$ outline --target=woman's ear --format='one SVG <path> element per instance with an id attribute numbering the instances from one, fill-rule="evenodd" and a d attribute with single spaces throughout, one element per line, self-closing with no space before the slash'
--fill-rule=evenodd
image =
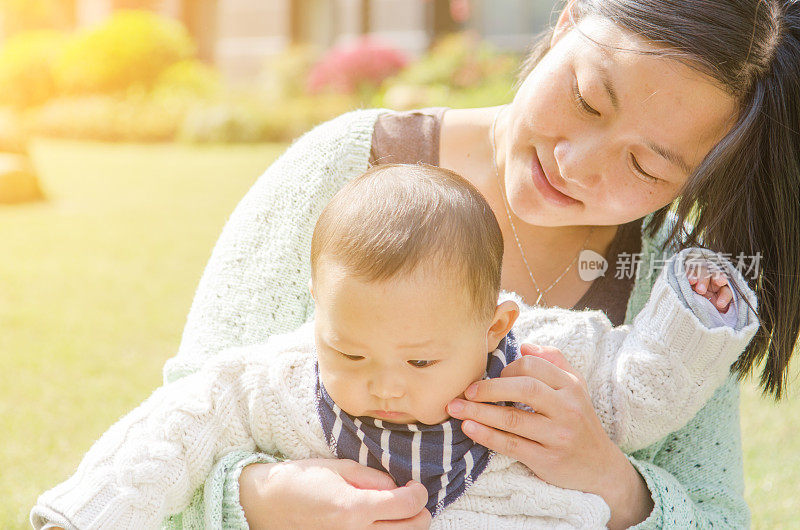
<path id="1" fill-rule="evenodd" d="M 489 347 L 489 351 L 494 351 L 497 347 L 504 337 L 508 334 L 519 315 L 520 311 L 517 303 L 511 300 L 506 300 L 497 306 L 495 315 L 487 333 L 487 343 Z"/>
<path id="2" fill-rule="evenodd" d="M 554 29 L 550 44 L 551 48 L 567 33 L 575 26 L 575 0 L 569 0 L 561 12 Z"/>

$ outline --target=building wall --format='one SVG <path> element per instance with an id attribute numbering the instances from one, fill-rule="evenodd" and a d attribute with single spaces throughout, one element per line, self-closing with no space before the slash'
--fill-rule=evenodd
<path id="1" fill-rule="evenodd" d="M 218 66 L 226 76 L 232 79 L 248 79 L 256 75 L 269 57 L 281 52 L 290 44 L 290 0 L 218 0 L 217 39 L 215 57 Z M 372 35 L 381 42 L 415 55 L 422 53 L 429 44 L 426 17 L 427 4 L 425 0 L 371 0 L 369 27 Z M 302 13 L 305 41 L 321 49 L 351 41 L 359 36 L 362 26 L 360 0 L 305 0 L 305 8 Z"/>
<path id="2" fill-rule="evenodd" d="M 98 23 L 109 16 L 112 11 L 112 5 L 110 0 L 79 0 L 76 5 L 76 23 L 78 27 L 82 27 Z"/>
<path id="3" fill-rule="evenodd" d="M 429 2 L 422 0 L 373 0 L 372 14 L 370 25 L 372 34 L 378 39 L 383 42 L 413 55 L 420 55 L 430 45 L 430 34 L 428 28 L 428 12 Z"/>
<path id="4" fill-rule="evenodd" d="M 548 26 L 551 20 L 555 21 L 558 11 L 556 6 L 563 2 L 551 0 L 473 0 L 474 10 L 470 25 L 482 35 L 501 49 L 521 52 L 528 48 L 535 36 Z"/>
<path id="5" fill-rule="evenodd" d="M 291 44 L 291 0 L 216 0 L 216 14 L 215 27 L 209 29 L 209 55 L 225 76 L 232 80 L 248 80 L 258 75 L 268 58 L 282 51 Z M 502 49 L 522 51 L 530 44 L 533 36 L 546 26 L 559 0 L 472 0 L 473 12 L 467 27 L 475 30 Z M 421 54 L 431 44 L 431 0 L 370 0 L 370 34 L 380 41 L 414 56 Z M 302 39 L 322 49 L 350 41 L 359 36 L 363 26 L 360 0 L 302 0 Z M 113 9 L 113 0 L 77 0 L 76 19 L 79 27 L 96 23 L 109 16 Z M 182 18 L 181 0 L 157 0 L 155 8 L 164 15 Z"/>
<path id="6" fill-rule="evenodd" d="M 217 38 L 214 55 L 215 63 L 227 77 L 234 79 L 250 78 L 262 69 L 267 57 L 277 54 L 289 45 L 290 35 L 289 0 L 219 0 L 217 8 L 217 21 L 216 28 Z"/>

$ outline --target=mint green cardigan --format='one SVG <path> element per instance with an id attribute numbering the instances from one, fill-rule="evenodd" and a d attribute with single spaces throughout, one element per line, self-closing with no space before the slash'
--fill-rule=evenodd
<path id="1" fill-rule="evenodd" d="M 345 183 L 367 169 L 374 123 L 382 110 L 362 110 L 349 113 L 321 125 L 297 140 L 255 183 L 231 215 L 217 243 L 197 289 L 177 355 L 166 363 L 163 376 L 167 383 L 196 370 L 206 360 L 226 347 L 263 341 L 271 334 L 291 331 L 313 317 L 313 305 L 308 291 L 310 246 L 314 223 L 327 202 Z M 738 385 L 730 379 L 686 426 L 629 458 L 646 481 L 655 505 L 651 515 L 636 528 L 749 527 L 749 510 L 743 498 L 743 476 L 739 421 Z M 165 520 L 165 528 L 247 528 L 238 499 L 238 480 L 242 467 L 254 462 L 276 462 L 276 456 L 238 452 L 225 455 L 217 464 L 203 488 L 197 490 L 190 508 Z M 650 275 L 650 257 L 661 257 L 665 230 L 654 238 L 642 237 L 643 258 L 628 305 L 625 323 L 630 323 L 648 298 L 656 274 Z"/>

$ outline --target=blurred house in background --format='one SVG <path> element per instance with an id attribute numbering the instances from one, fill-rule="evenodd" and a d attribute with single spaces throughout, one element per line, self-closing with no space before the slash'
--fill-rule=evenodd
<path id="1" fill-rule="evenodd" d="M 265 58 L 278 53 L 295 44 L 307 43 L 326 48 L 364 34 L 370 34 L 380 41 L 415 56 L 421 53 L 440 35 L 463 29 L 471 29 L 502 49 L 519 52 L 525 49 L 533 36 L 544 28 L 550 20 L 555 0 L 59 0 L 59 15 L 65 26 L 82 27 L 101 21 L 116 9 L 149 9 L 182 20 L 198 44 L 200 58 L 216 65 L 229 80 L 252 78 L 263 66 Z"/>

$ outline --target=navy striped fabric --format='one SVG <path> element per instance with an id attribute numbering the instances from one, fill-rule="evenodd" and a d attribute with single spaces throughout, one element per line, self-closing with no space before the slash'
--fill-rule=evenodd
<path id="1" fill-rule="evenodd" d="M 320 381 L 317 367 L 317 409 L 326 439 L 331 449 L 337 457 L 351 459 L 369 467 L 388 472 L 399 486 L 405 485 L 411 478 L 421 483 L 426 487 L 429 497 L 426 507 L 433 517 L 464 493 L 486 467 L 491 457 L 489 449 L 472 441 L 461 430 L 461 420 L 452 418 L 438 425 L 412 424 L 395 424 L 368 417 L 353 417 L 341 410 L 332 400 Z M 509 333 L 501 342 L 496 350 L 489 353 L 485 378 L 498 377 L 505 366 L 517 358 L 519 349 L 513 334 Z"/>

